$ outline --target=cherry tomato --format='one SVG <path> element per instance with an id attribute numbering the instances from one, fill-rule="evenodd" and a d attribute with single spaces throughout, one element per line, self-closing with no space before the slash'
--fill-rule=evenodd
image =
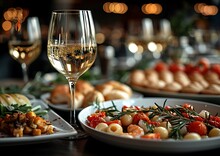
<path id="1" fill-rule="evenodd" d="M 172 63 L 169 65 L 169 70 L 174 73 L 180 71 L 184 71 L 185 68 L 182 64 Z"/>
<path id="2" fill-rule="evenodd" d="M 188 103 L 185 103 L 181 106 L 184 108 L 191 110 L 193 110 L 193 106 L 192 105 Z"/>
<path id="3" fill-rule="evenodd" d="M 210 61 L 206 58 L 200 58 L 198 62 L 199 67 L 201 65 L 205 67 L 205 68 L 209 68 L 210 66 Z"/>
<path id="4" fill-rule="evenodd" d="M 199 116 L 194 116 L 194 118 L 193 116 L 194 120 L 199 121 L 204 121 L 204 118 L 203 118 Z"/>
<path id="5" fill-rule="evenodd" d="M 163 108 L 168 111 L 171 109 L 171 106 L 167 105 Z"/>
<path id="6" fill-rule="evenodd" d="M 184 71 L 185 69 L 185 73 L 189 74 L 193 72 L 194 68 L 194 65 L 191 63 L 187 63 L 189 64 L 185 64 Z"/>
<path id="7" fill-rule="evenodd" d="M 192 121 L 187 127 L 187 131 L 189 132 L 193 132 L 197 133 L 201 136 L 208 134 L 207 133 L 207 126 L 203 123 L 205 122 L 197 121 Z"/>
<path id="8" fill-rule="evenodd" d="M 106 113 L 102 111 L 100 112 L 94 113 L 88 116 L 87 119 L 89 122 L 95 119 L 95 118 L 102 117 L 102 118 L 106 117 Z"/>
<path id="9" fill-rule="evenodd" d="M 216 73 L 220 76 L 220 64 L 212 64 L 210 68 L 210 70 Z"/>
<path id="10" fill-rule="evenodd" d="M 209 124 L 214 126 L 218 128 L 220 128 L 220 117 L 218 116 L 212 116 L 212 114 L 209 118 L 208 123 L 209 121 Z"/>
<path id="11" fill-rule="evenodd" d="M 121 120 L 110 120 L 112 121 L 107 121 L 106 124 L 109 125 L 113 123 L 118 123 L 116 124 L 122 125 L 121 122 Z"/>
<path id="12" fill-rule="evenodd" d="M 93 119 L 88 122 L 90 123 L 88 123 L 90 127 L 94 128 L 100 123 L 105 123 L 106 121 L 101 117 L 97 117 L 93 118 Z"/>
<path id="13" fill-rule="evenodd" d="M 168 69 L 168 65 L 164 62 L 162 61 L 160 61 L 156 63 L 154 67 L 154 69 L 158 72 L 162 72 L 160 71 L 167 70 Z"/>
<path id="14" fill-rule="evenodd" d="M 97 125 L 102 122 L 105 122 L 104 117 L 106 117 L 106 113 L 104 112 L 96 112 L 98 113 L 94 113 L 88 116 L 87 118 L 89 126 L 95 128 L 96 126 Z"/>
<path id="15" fill-rule="evenodd" d="M 205 73 L 209 70 L 210 66 L 210 61 L 206 58 L 200 58 L 198 62 L 199 69 L 201 73 Z"/>
<path id="16" fill-rule="evenodd" d="M 133 116 L 133 120 L 132 123 L 134 124 L 138 124 L 139 120 L 147 121 L 149 124 L 150 120 L 149 117 L 144 113 L 138 113 Z"/>
<path id="17" fill-rule="evenodd" d="M 182 114 L 185 118 L 189 118 L 190 117 L 188 113 L 184 112 L 182 112 Z"/>

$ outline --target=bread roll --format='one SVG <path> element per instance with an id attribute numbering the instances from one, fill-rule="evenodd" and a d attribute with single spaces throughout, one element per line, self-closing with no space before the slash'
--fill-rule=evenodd
<path id="1" fill-rule="evenodd" d="M 181 92 L 188 93 L 199 93 L 205 88 L 201 85 L 202 84 L 196 81 L 192 82 L 189 84 L 189 85 L 182 88 Z"/>
<path id="2" fill-rule="evenodd" d="M 75 109 L 80 108 L 82 107 L 84 99 L 84 95 L 78 91 L 76 91 L 75 94 L 75 100 L 74 107 Z M 69 96 L 68 102 L 68 106 L 71 107 L 71 100 Z"/>
<path id="3" fill-rule="evenodd" d="M 174 73 L 174 81 L 175 81 L 182 85 L 183 87 L 189 85 L 190 84 L 190 80 L 185 72 L 181 71 L 178 71 Z"/>
<path id="4" fill-rule="evenodd" d="M 217 73 L 212 71 L 208 71 L 204 76 L 205 80 L 207 80 L 209 84 L 216 84 L 220 85 L 220 81 L 219 77 Z"/>
<path id="5" fill-rule="evenodd" d="M 220 94 L 220 85 L 216 84 L 210 84 L 209 87 L 208 87 L 205 89 L 201 91 L 201 93 L 206 94 L 211 94 L 216 95 Z"/>
<path id="6" fill-rule="evenodd" d="M 96 90 L 95 90 L 88 92 L 85 96 L 84 98 L 82 107 L 86 107 L 94 103 L 99 103 L 105 101 L 105 99 L 102 93 Z"/>
<path id="7" fill-rule="evenodd" d="M 107 84 L 103 83 L 105 84 L 100 84 L 95 86 L 95 90 L 100 91 L 104 96 L 110 92 L 114 89 L 113 85 L 109 84 Z"/>
<path id="8" fill-rule="evenodd" d="M 132 96 L 133 92 L 131 88 L 127 85 L 119 82 L 117 81 L 112 80 L 105 83 L 108 84 L 112 85 L 115 90 L 120 90 L 126 92 L 129 96 L 130 98 Z"/>
<path id="9" fill-rule="evenodd" d="M 131 72 L 129 78 L 128 83 L 135 86 L 143 86 L 144 85 L 143 82 L 146 81 L 145 74 L 143 70 L 135 70 Z"/>
<path id="10" fill-rule="evenodd" d="M 70 97 L 70 95 L 69 86 L 66 84 L 62 84 L 60 85 L 56 85 L 54 89 L 50 92 L 50 95 L 49 100 L 54 104 L 67 104 Z"/>
<path id="11" fill-rule="evenodd" d="M 118 99 L 129 99 L 130 97 L 128 93 L 121 90 L 117 90 L 115 89 L 113 90 L 104 96 L 105 97 L 105 101 L 113 100 Z"/>
<path id="12" fill-rule="evenodd" d="M 94 90 L 96 88 L 94 86 L 87 81 L 83 80 L 78 80 L 76 84 L 76 88 L 75 86 L 76 90 L 77 91 L 78 91 L 82 93 L 84 95 L 85 95 L 89 92 Z"/>
<path id="13" fill-rule="evenodd" d="M 159 80 L 159 74 L 157 73 L 158 72 L 153 69 L 146 69 L 144 70 L 146 81 L 147 79 L 148 83 L 153 83 L 154 84 L 158 82 Z"/>
<path id="14" fill-rule="evenodd" d="M 177 92 L 181 90 L 182 88 L 182 87 L 179 83 L 174 81 L 175 82 L 169 83 L 167 83 L 165 87 L 161 89 L 163 90 L 171 92 Z"/>
<path id="15" fill-rule="evenodd" d="M 159 73 L 159 79 L 162 80 L 168 84 L 169 83 L 175 82 L 174 81 L 174 77 L 172 72 L 168 70 L 164 70 L 160 72 Z"/>

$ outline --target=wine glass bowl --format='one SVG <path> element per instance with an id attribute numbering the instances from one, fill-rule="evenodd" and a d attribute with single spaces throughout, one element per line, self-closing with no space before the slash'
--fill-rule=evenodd
<path id="1" fill-rule="evenodd" d="M 155 58 L 160 58 L 161 55 L 166 49 L 170 39 L 172 38 L 172 33 L 170 23 L 167 19 L 155 20 L 153 20 L 149 18 L 144 18 L 143 20 L 137 23 L 138 22 L 131 22 L 131 26 L 129 24 L 128 35 L 126 42 L 129 51 L 135 54 L 135 55 L 139 54 L 139 55 L 143 54 L 144 55 L 152 55 L 154 59 Z"/>
<path id="2" fill-rule="evenodd" d="M 26 83 L 29 81 L 28 74 L 28 69 L 29 65 L 37 59 L 41 52 L 41 31 L 38 17 L 25 17 L 21 19 L 23 20 L 14 19 L 12 22 L 12 28 L 10 32 L 10 38 L 8 43 L 9 49 L 9 53 L 12 58 L 21 64 L 23 75 L 24 82 Z"/>
<path id="3" fill-rule="evenodd" d="M 95 38 L 95 29 L 93 21 L 92 14 L 90 10 L 54 10 L 52 13 L 48 34 L 47 53 L 49 61 L 54 68 L 59 72 L 65 76 L 68 81 L 71 95 L 70 98 L 71 103 L 70 106 L 70 124 L 75 128 L 78 133 L 75 135 L 67 139 L 76 139 L 86 137 L 86 133 L 81 130 L 80 129 L 76 122 L 75 109 L 75 86 L 79 77 L 87 71 L 92 66 L 96 59 L 97 53 L 97 46 Z"/>

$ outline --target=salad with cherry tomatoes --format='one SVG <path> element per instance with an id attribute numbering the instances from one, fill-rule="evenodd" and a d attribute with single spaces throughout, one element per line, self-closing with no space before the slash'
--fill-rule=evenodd
<path id="1" fill-rule="evenodd" d="M 212 114 L 206 110 L 199 111 L 198 113 L 190 103 L 183 103 L 182 105 L 178 105 L 172 106 L 166 105 L 167 100 L 165 100 L 163 105 L 161 106 L 156 103 L 151 106 L 143 107 L 145 106 L 134 106 L 136 105 L 128 106 L 123 106 L 119 111 L 112 100 L 112 106 L 105 108 L 100 108 L 100 104 L 94 104 L 97 108 L 96 112 L 87 116 L 87 123 L 90 127 L 103 132 L 130 138 L 149 139 L 166 140 L 164 139 L 185 140 L 199 140 L 212 137 L 220 137 L 220 118 L 218 115 Z"/>

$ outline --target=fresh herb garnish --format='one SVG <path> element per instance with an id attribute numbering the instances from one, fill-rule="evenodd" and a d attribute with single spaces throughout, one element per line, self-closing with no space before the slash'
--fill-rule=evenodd
<path id="1" fill-rule="evenodd" d="M 41 106 L 39 105 L 32 108 L 32 106 L 28 105 L 23 105 L 13 104 L 9 106 L 5 106 L 1 104 L 0 105 L 0 117 L 4 117 L 7 114 L 11 114 L 19 112 L 24 113 L 30 112 L 31 111 L 35 112 L 35 114 L 39 116 L 43 116 L 47 114 L 49 112 L 46 110 L 41 110 Z"/>

